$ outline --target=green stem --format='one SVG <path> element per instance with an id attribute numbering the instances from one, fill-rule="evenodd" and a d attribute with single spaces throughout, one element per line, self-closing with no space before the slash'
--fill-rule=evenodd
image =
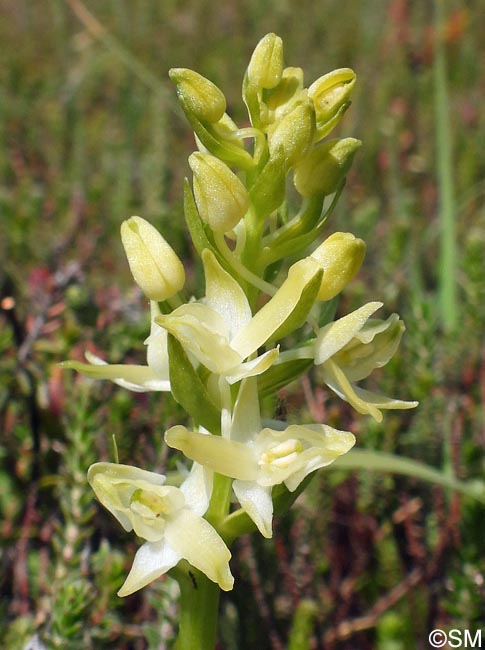
<path id="1" fill-rule="evenodd" d="M 452 149 L 445 55 L 443 39 L 444 5 L 444 0 L 435 0 L 435 21 L 436 41 L 434 62 L 433 66 L 436 127 L 437 170 L 439 199 L 440 221 L 440 298 L 442 321 L 445 331 L 450 332 L 456 328 L 458 313 L 456 293 L 456 236 L 455 213 L 456 212 L 452 166 Z"/>
<path id="2" fill-rule="evenodd" d="M 413 459 L 399 456 L 388 453 L 362 449 L 353 449 L 347 454 L 338 458 L 329 469 L 343 470 L 377 471 L 394 473 L 404 475 L 456 491 L 481 502 L 485 502 L 485 483 L 480 480 L 463 481 L 455 478 L 447 473 Z"/>
<path id="3" fill-rule="evenodd" d="M 179 620 L 179 633 L 176 646 L 176 650 L 213 650 L 216 642 L 220 589 L 218 585 L 211 581 L 202 573 L 186 563 L 180 563 L 175 574 L 181 590 Z"/>

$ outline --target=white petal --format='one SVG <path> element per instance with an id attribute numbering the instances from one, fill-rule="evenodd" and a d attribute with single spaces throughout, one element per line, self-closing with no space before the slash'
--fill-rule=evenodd
<path id="1" fill-rule="evenodd" d="M 275 362 L 279 355 L 279 348 L 273 348 L 254 359 L 240 364 L 232 370 L 231 368 L 231 373 L 225 376 L 229 384 L 234 384 L 244 378 L 253 377 L 263 373 Z"/>
<path id="2" fill-rule="evenodd" d="M 271 495 L 271 487 L 263 487 L 252 481 L 247 481 L 235 480 L 233 483 L 233 489 L 236 496 L 243 509 L 254 522 L 263 536 L 267 538 L 272 538 L 272 525 L 273 505 Z"/>
<path id="3" fill-rule="evenodd" d="M 297 489 L 301 482 L 311 473 L 316 470 L 327 466 L 334 462 L 337 458 L 347 453 L 355 444 L 355 437 L 352 433 L 335 429 L 327 425 L 321 424 L 316 424 L 312 425 L 291 425 L 287 430 L 288 435 L 298 437 L 298 429 L 303 437 L 309 441 L 313 438 L 313 446 L 301 453 L 300 464 L 300 469 L 292 473 L 284 482 L 289 491 L 292 492 Z"/>
<path id="4" fill-rule="evenodd" d="M 213 479 L 213 472 L 201 465 L 194 462 L 188 476 L 180 486 L 180 489 L 184 494 L 187 507 L 201 517 L 207 511 L 212 493 Z"/>
<path id="5" fill-rule="evenodd" d="M 283 431 L 268 429 L 263 429 L 257 438 L 256 445 L 260 459 L 261 469 L 261 475 L 258 481 L 259 485 L 268 486 L 273 486 L 284 482 L 290 491 L 294 491 L 308 474 L 332 463 L 341 455 L 348 452 L 355 443 L 355 437 L 349 432 L 337 430 L 327 425 L 321 424 L 311 424 L 309 425 L 290 425 Z"/>
<path id="6" fill-rule="evenodd" d="M 370 325 L 371 332 L 368 331 L 369 320 L 351 343 L 336 355 L 335 360 L 344 370 L 351 384 L 369 376 L 374 369 L 384 367 L 396 352 L 405 329 L 404 323 L 399 319 L 398 314 L 394 314 L 382 323 L 387 326 L 379 332 L 377 326 Z M 366 342 L 359 342 L 364 338 Z M 370 340 L 367 339 L 374 334 Z"/>
<path id="7" fill-rule="evenodd" d="M 183 452 L 185 456 L 223 475 L 244 480 L 255 480 L 259 474 L 259 469 L 253 449 L 248 445 L 214 435 L 205 435 L 190 431 L 183 426 L 177 425 L 168 430 L 165 434 L 165 441 L 171 447 Z"/>
<path id="8" fill-rule="evenodd" d="M 377 408 L 386 410 L 399 409 L 404 410 L 414 408 L 420 403 L 417 401 L 406 401 L 392 398 L 363 389 L 357 386 L 353 386 L 356 393 L 361 399 L 365 400 L 367 404 L 371 404 Z"/>
<path id="9" fill-rule="evenodd" d="M 288 277 L 272 298 L 258 311 L 252 319 L 231 342 L 231 346 L 244 358 L 248 357 L 270 338 L 290 316 L 297 306 L 302 293 L 306 287 L 320 271 L 320 265 L 313 259 L 308 257 L 296 263 L 289 269 Z"/>
<path id="10" fill-rule="evenodd" d="M 315 356 L 315 364 L 319 365 L 331 357 L 349 343 L 356 334 L 363 326 L 370 316 L 384 304 L 377 302 L 371 302 L 342 318 L 334 322 L 330 323 L 321 329 L 314 344 Z"/>
<path id="11" fill-rule="evenodd" d="M 244 359 L 230 347 L 228 339 L 229 333 L 229 327 L 221 316 L 207 305 L 199 303 L 188 303 L 174 310 L 171 314 L 157 317 L 156 321 L 177 338 L 189 352 L 193 354 L 196 358 L 210 370 L 218 374 L 224 374 L 240 364 Z"/>
<path id="12" fill-rule="evenodd" d="M 88 364 L 74 361 L 67 361 L 62 363 L 60 367 L 73 369 L 89 377 L 100 380 L 107 379 L 129 390 L 136 392 L 161 391 L 170 391 L 170 383 L 158 377 L 151 368 L 147 366 L 126 364 L 109 364 L 94 354 L 87 352 L 84 354 L 89 362 Z"/>
<path id="13" fill-rule="evenodd" d="M 154 543 L 147 542 L 140 547 L 135 556 L 132 567 L 124 583 L 118 592 L 118 596 L 126 596 L 142 588 L 163 574 L 176 565 L 181 558 L 181 555 L 168 545 L 164 539 L 162 541 Z"/>
<path id="14" fill-rule="evenodd" d="M 210 579 L 226 591 L 232 589 L 234 580 L 230 572 L 229 565 L 231 554 L 225 543 L 216 531 L 207 521 L 188 509 L 183 509 L 167 521 L 165 533 L 167 542 L 171 547 L 175 548 L 180 555 L 196 568 L 203 572 Z"/>
<path id="15" fill-rule="evenodd" d="M 256 378 L 249 378 L 242 382 L 234 407 L 232 424 L 231 425 L 231 440 L 243 443 L 254 440 L 254 439 L 261 429 L 261 424 L 257 386 L 257 382 Z"/>
<path id="16" fill-rule="evenodd" d="M 206 289 L 205 303 L 222 316 L 229 326 L 231 338 L 245 325 L 251 320 L 251 310 L 246 295 L 243 290 L 233 277 L 226 271 L 222 268 L 214 255 L 208 248 L 202 252 L 202 259 L 204 266 Z"/>
<path id="17" fill-rule="evenodd" d="M 147 348 L 147 361 L 148 365 L 153 371 L 159 380 L 169 383 L 170 379 L 169 372 L 169 362 L 167 342 L 168 332 L 156 323 L 152 321 L 152 330 L 149 337 L 145 341 Z"/>
<path id="18" fill-rule="evenodd" d="M 350 383 L 342 369 L 330 359 L 322 366 L 323 374 L 322 372 L 323 380 L 337 395 L 350 404 L 361 414 L 369 414 L 378 422 L 382 422 L 382 414 L 379 409 L 360 397 L 356 391 L 356 386 Z"/>

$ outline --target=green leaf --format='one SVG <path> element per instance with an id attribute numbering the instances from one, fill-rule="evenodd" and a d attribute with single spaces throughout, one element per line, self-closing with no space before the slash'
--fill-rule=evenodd
<path id="1" fill-rule="evenodd" d="M 187 177 L 184 182 L 184 212 L 187 225 L 195 248 L 200 257 L 204 249 L 209 249 L 216 253 L 214 247 L 209 240 L 206 234 L 203 223 L 198 212 L 190 184 Z"/>
<path id="2" fill-rule="evenodd" d="M 258 376 L 258 392 L 261 397 L 265 397 L 270 395 L 299 377 L 310 367 L 313 365 L 313 359 L 297 359 L 282 363 L 278 363 L 274 364 L 264 373 Z"/>
<path id="3" fill-rule="evenodd" d="M 206 388 L 189 359 L 182 345 L 176 338 L 168 334 L 168 346 L 171 390 L 175 400 L 193 417 L 196 422 L 215 434 L 220 433 L 220 413 L 212 401 Z"/>

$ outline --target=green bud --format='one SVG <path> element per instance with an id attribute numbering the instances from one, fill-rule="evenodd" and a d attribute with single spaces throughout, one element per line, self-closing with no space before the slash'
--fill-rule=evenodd
<path id="1" fill-rule="evenodd" d="M 316 250 L 312 252 L 310 257 L 316 260 L 324 271 L 320 288 L 317 299 L 325 301 L 329 300 L 341 292 L 359 271 L 364 258 L 366 246 L 363 240 L 357 238 L 351 233 L 336 232 L 326 239 Z"/>
<path id="2" fill-rule="evenodd" d="M 262 38 L 256 47 L 252 55 L 247 71 L 247 75 L 249 83 L 261 89 L 271 89 L 278 85 L 282 76 L 283 68 L 283 44 L 282 39 L 273 33 L 269 33 Z"/>
<path id="3" fill-rule="evenodd" d="M 348 68 L 341 68 L 333 71 L 317 79 L 308 89 L 308 95 L 313 101 L 317 118 L 317 123 L 319 126 L 327 123 L 334 118 L 343 106 L 347 103 L 355 82 L 356 78 L 354 71 Z"/>
<path id="4" fill-rule="evenodd" d="M 196 72 L 189 69 L 179 68 L 174 68 L 169 71 L 170 78 L 175 84 L 177 88 L 177 94 L 182 104 L 185 111 L 194 114 L 196 118 L 202 122 L 214 123 L 219 121 L 224 115 L 226 108 L 226 100 L 224 95 L 220 89 L 210 81 Z"/>
<path id="5" fill-rule="evenodd" d="M 351 166 L 354 155 L 361 145 L 361 141 L 353 138 L 329 140 L 316 147 L 296 164 L 294 175 L 294 183 L 297 190 L 304 197 L 310 197 L 318 195 L 329 195 L 335 192 Z"/>
<path id="6" fill-rule="evenodd" d="M 315 115 L 311 102 L 305 97 L 303 102 L 299 103 L 286 115 L 272 126 L 268 131 L 269 148 L 271 157 L 277 156 L 279 150 L 283 151 L 284 158 L 288 167 L 292 166 L 305 155 L 313 140 L 315 129 Z"/>
<path id="7" fill-rule="evenodd" d="M 189 158 L 189 163 L 194 175 L 193 181 L 195 201 L 201 218 L 215 232 L 227 232 L 233 229 L 245 214 L 249 206 L 249 199 L 247 191 L 243 184 L 227 165 L 214 156 L 205 153 L 195 152 Z"/>
<path id="8" fill-rule="evenodd" d="M 183 265 L 171 247 L 154 227 L 144 219 L 134 216 L 121 224 L 121 237 L 130 268 L 136 282 L 148 299 L 156 301 L 162 301 L 170 298 L 183 288 L 185 281 L 185 274 Z"/>

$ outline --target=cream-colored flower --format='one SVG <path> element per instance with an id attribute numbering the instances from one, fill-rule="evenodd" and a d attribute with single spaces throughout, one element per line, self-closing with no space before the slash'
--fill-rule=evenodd
<path id="1" fill-rule="evenodd" d="M 146 541 L 136 553 L 132 568 L 118 594 L 123 597 L 135 592 L 165 573 L 183 559 L 204 573 L 224 590 L 232 590 L 233 580 L 229 567 L 230 552 L 218 533 L 202 516 L 208 508 L 212 486 L 211 474 L 195 463 L 191 472 L 180 488 L 165 485 L 165 476 L 130 466 L 112 463 L 96 463 L 88 470 L 88 479 L 98 499 L 115 517 L 126 531 L 133 531 Z"/>
<path id="2" fill-rule="evenodd" d="M 159 316 L 155 320 L 183 344 L 184 348 L 213 373 L 223 376 L 232 384 L 246 377 L 257 375 L 269 368 L 278 356 L 278 349 L 274 348 L 255 358 L 251 358 L 258 349 L 275 335 L 296 310 L 304 290 L 321 271 L 317 262 L 309 258 L 296 263 L 290 268 L 287 279 L 271 299 L 253 317 L 245 292 L 232 276 L 223 269 L 212 252 L 207 249 L 202 254 L 206 283 L 206 295 L 203 301 L 182 305 L 169 314 Z"/>
<path id="3" fill-rule="evenodd" d="M 348 402 L 360 413 L 369 414 L 380 423 L 382 419 L 381 409 L 407 409 L 417 407 L 418 401 L 404 401 L 383 396 L 358 387 L 355 383 L 370 375 L 373 370 L 386 365 L 396 351 L 405 328 L 397 314 L 393 314 L 386 320 L 371 319 L 372 314 L 383 305 L 379 302 L 371 302 L 342 318 L 323 327 L 320 331 L 314 344 L 314 362 L 320 367 L 322 379 L 335 393 Z"/>
<path id="4" fill-rule="evenodd" d="M 355 444 L 355 438 L 351 433 L 340 431 L 324 424 L 291 425 L 282 430 L 261 427 L 256 380 L 252 378 L 243 381 L 234 410 L 230 438 L 203 434 L 191 431 L 182 426 L 174 426 L 166 432 L 165 439 L 168 445 L 181 451 L 189 458 L 219 473 L 233 478 L 233 489 L 242 507 L 252 519 L 265 537 L 272 537 L 271 527 L 273 510 L 271 492 L 273 486 L 284 483 L 290 491 L 294 491 L 308 474 L 331 463 Z"/>

